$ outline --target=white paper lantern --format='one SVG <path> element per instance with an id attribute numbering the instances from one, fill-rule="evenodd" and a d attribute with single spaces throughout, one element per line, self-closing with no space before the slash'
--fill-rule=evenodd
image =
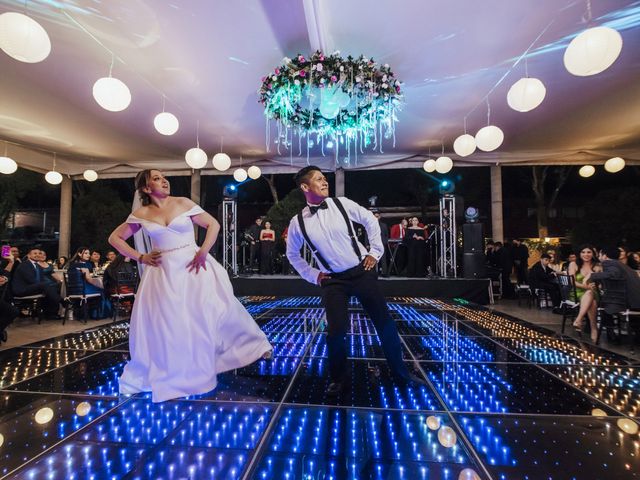
<path id="1" fill-rule="evenodd" d="M 222 153 L 218 153 L 214 155 L 212 160 L 214 168 L 220 171 L 225 171 L 229 169 L 231 165 L 231 160 L 228 154 Z"/>
<path id="2" fill-rule="evenodd" d="M 131 101 L 131 94 L 129 88 L 119 79 L 112 77 L 104 77 L 97 80 L 93 87 L 93 94 L 94 98 L 99 105 L 106 110 L 114 112 L 118 112 L 127 108 Z"/>
<path id="3" fill-rule="evenodd" d="M 470 468 L 464 468 L 460 473 L 458 477 L 458 480 L 481 480 L 481 478 L 476 471 Z"/>
<path id="4" fill-rule="evenodd" d="M 185 160 L 188 166 L 194 169 L 200 169 L 204 167 L 207 163 L 208 159 L 206 152 L 198 147 L 195 147 L 188 150 L 185 155 Z"/>
<path id="5" fill-rule="evenodd" d="M 55 171 L 50 171 L 45 174 L 45 180 L 49 183 L 53 185 L 57 185 L 61 183 L 63 179 L 62 175 L 59 172 Z"/>
<path id="6" fill-rule="evenodd" d="M 91 409 L 91 406 L 89 402 L 81 402 L 77 405 L 76 410 L 76 414 L 81 417 L 84 416 L 88 415 Z"/>
<path id="7" fill-rule="evenodd" d="M 442 174 L 447 173 L 451 170 L 453 166 L 453 162 L 451 158 L 446 156 L 440 156 L 435 162 L 436 171 Z"/>
<path id="8" fill-rule="evenodd" d="M 456 138 L 453 145 L 453 148 L 456 154 L 462 157 L 468 156 L 475 152 L 476 148 L 476 143 L 475 138 L 471 135 L 467 134 L 463 134 Z"/>
<path id="9" fill-rule="evenodd" d="M 246 180 L 248 176 L 247 171 L 242 168 L 238 168 L 234 171 L 233 175 L 234 179 L 238 182 L 242 182 Z"/>
<path id="10" fill-rule="evenodd" d="M 507 101 L 509 106 L 514 110 L 521 112 L 527 112 L 533 110 L 541 104 L 545 97 L 546 93 L 546 89 L 543 83 L 538 78 L 522 78 L 511 86 L 507 95 Z"/>
<path id="11" fill-rule="evenodd" d="M 176 116 L 171 113 L 167 112 L 162 112 L 155 116 L 154 121 L 154 127 L 160 134 L 169 136 L 175 134 L 179 128 L 179 122 Z"/>
<path id="12" fill-rule="evenodd" d="M 88 169 L 83 172 L 83 176 L 86 181 L 92 182 L 96 181 L 98 178 L 98 174 L 95 170 L 89 169 Z"/>
<path id="13" fill-rule="evenodd" d="M 23 14 L 14 12 L 7 12 L 0 15 L 0 48 L 8 55 L 16 60 L 27 63 L 36 63 L 42 61 L 47 58 L 51 50 L 51 43 L 48 35 L 44 28 L 36 21 L 29 17 Z"/>
<path id="14" fill-rule="evenodd" d="M 429 159 L 424 162 L 423 167 L 423 168 L 426 172 L 431 173 L 435 171 L 436 169 L 436 164 L 435 160 L 431 159 Z"/>
<path id="15" fill-rule="evenodd" d="M 625 418 L 617 420 L 617 424 L 618 428 L 628 434 L 634 435 L 640 430 L 638 425 L 635 421 Z"/>
<path id="16" fill-rule="evenodd" d="M 0 156 L 0 173 L 5 174 L 12 174 L 17 170 L 18 166 L 16 162 L 12 158 L 4 156 Z"/>
<path id="17" fill-rule="evenodd" d="M 52 409 L 48 407 L 44 407 L 37 411 L 35 415 L 35 421 L 39 424 L 45 424 L 52 420 L 54 413 Z"/>
<path id="18" fill-rule="evenodd" d="M 4 437 L 1 433 L 0 436 L 0 446 L 1 448 L 4 442 Z"/>
<path id="19" fill-rule="evenodd" d="M 447 426 L 443 426 L 438 432 L 438 440 L 443 447 L 449 448 L 453 447 L 456 443 L 457 439 L 457 435 L 453 429 Z"/>
<path id="20" fill-rule="evenodd" d="M 591 165 L 585 165 L 584 167 L 580 167 L 580 170 L 578 170 L 578 174 L 582 177 L 587 178 L 596 173 L 596 169 Z"/>
<path id="21" fill-rule="evenodd" d="M 258 179 L 261 175 L 261 169 L 257 166 L 250 166 L 247 171 L 249 178 L 254 179 Z"/>
<path id="22" fill-rule="evenodd" d="M 497 149 L 502 143 L 504 139 L 504 135 L 502 131 L 498 126 L 490 125 L 480 129 L 475 136 L 476 144 L 479 149 L 488 152 Z"/>
<path id="23" fill-rule="evenodd" d="M 564 64 L 567 70 L 574 75 L 579 76 L 588 76 L 598 74 L 610 67 L 618 57 L 621 51 L 623 42 L 620 33 L 612 28 L 600 26 L 588 29 L 582 32 L 571 41 L 564 54 Z"/>
<path id="24" fill-rule="evenodd" d="M 427 417 L 426 423 L 429 429 L 432 430 L 437 430 L 440 428 L 441 424 L 439 417 L 435 416 L 431 416 Z"/>
<path id="25" fill-rule="evenodd" d="M 605 162 L 604 167 L 607 172 L 612 173 L 616 173 L 622 170 L 625 166 L 625 160 L 619 157 L 613 157 Z"/>

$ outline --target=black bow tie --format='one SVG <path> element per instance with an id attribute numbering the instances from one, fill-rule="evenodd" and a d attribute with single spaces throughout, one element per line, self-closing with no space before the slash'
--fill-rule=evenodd
<path id="1" fill-rule="evenodd" d="M 325 200 L 322 203 L 316 206 L 310 205 L 308 205 L 311 215 L 313 215 L 320 209 L 326 209 L 329 207 L 328 206 Z"/>

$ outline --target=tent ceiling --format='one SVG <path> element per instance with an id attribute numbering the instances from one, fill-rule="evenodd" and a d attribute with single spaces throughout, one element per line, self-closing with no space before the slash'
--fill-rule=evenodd
<path id="1" fill-rule="evenodd" d="M 533 2 L 506 0 L 378 0 L 262 0 L 224 1 L 76 0 L 62 2 L 28 1 L 28 12 L 46 28 L 52 41 L 52 54 L 39 64 L 20 63 L 0 52 L 0 139 L 21 145 L 9 145 L 9 154 L 23 166 L 42 171 L 50 170 L 52 151 L 57 151 L 59 170 L 76 176 L 89 166 L 108 175 L 125 175 L 149 165 L 187 174 L 184 152 L 196 143 L 196 124 L 199 120 L 200 144 L 210 156 L 219 151 L 221 136 L 234 164 L 258 164 L 266 171 L 286 171 L 307 163 L 295 144 L 293 155 L 265 150 L 265 119 L 256 93 L 261 77 L 280 63 L 283 57 L 308 52 L 319 46 L 346 54 L 371 56 L 381 63 L 389 63 L 405 85 L 406 104 L 399 116 L 395 148 L 388 142 L 381 153 L 368 152 L 350 161 L 349 168 L 384 168 L 420 165 L 429 151 L 439 155 L 442 143 L 457 165 L 561 163 L 601 163 L 612 155 L 622 156 L 629 162 L 640 162 L 640 1 L 611 0 L 593 3 L 593 23 L 616 27 L 625 42 L 619 59 L 604 73 L 591 77 L 576 77 L 568 73 L 561 62 L 565 47 L 574 35 L 585 29 L 585 0 L 540 0 Z M 471 134 L 486 124 L 485 96 L 490 90 L 491 120 L 505 131 L 505 142 L 498 151 L 460 159 L 452 153 L 452 141 L 463 132 L 463 117 Z M 512 111 L 505 102 L 509 86 L 524 75 L 524 63 L 512 66 L 543 30 L 547 28 L 528 56 L 528 74 L 544 81 L 548 94 L 540 108 L 525 114 Z M 103 110 L 95 103 L 91 92 L 94 81 L 108 73 L 111 57 L 108 50 L 117 55 L 113 73 L 130 87 L 133 99 L 128 109 L 117 114 Z M 162 95 L 166 95 L 166 107 L 180 119 L 180 130 L 171 138 L 158 134 L 153 127 L 153 117 L 162 110 Z M 313 150 L 311 160 L 327 168 L 335 168 L 335 158 Z M 23 1 L 1 1 L 0 12 L 23 11 Z"/>

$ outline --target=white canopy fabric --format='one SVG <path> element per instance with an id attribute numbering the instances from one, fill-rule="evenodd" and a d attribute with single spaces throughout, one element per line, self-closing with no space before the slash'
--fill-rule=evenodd
<path id="1" fill-rule="evenodd" d="M 315 49 L 340 50 L 342 55 L 364 55 L 389 64 L 404 83 L 405 106 L 398 115 L 395 148 L 387 141 L 382 153 L 370 151 L 349 160 L 313 149 L 309 161 L 331 170 L 338 166 L 353 169 L 419 167 L 429 154 L 439 156 L 442 146 L 457 166 L 508 164 L 599 164 L 613 156 L 621 156 L 629 163 L 640 163 L 640 1 L 592 0 L 592 21 L 586 22 L 586 0 L 376 0 L 248 0 L 238 1 L 214 0 L 76 0 L 57 2 L 28 1 L 26 13 L 41 23 L 50 36 L 53 51 L 45 61 L 34 64 L 20 63 L 0 51 L 0 139 L 8 141 L 8 152 L 21 166 L 43 172 L 50 169 L 56 151 L 58 171 L 76 176 L 88 167 L 98 171 L 102 178 L 128 176 L 142 168 L 155 167 L 177 175 L 191 173 L 184 160 L 185 151 L 196 145 L 196 125 L 199 121 L 199 142 L 210 158 L 223 147 L 236 165 L 259 165 L 265 173 L 293 171 L 308 162 L 295 143 L 292 152 L 265 148 L 265 118 L 256 93 L 262 76 L 280 64 L 285 56 L 310 53 Z M 574 77 L 564 68 L 562 58 L 569 41 L 584 29 L 598 24 L 617 28 L 624 40 L 621 56 L 606 72 L 590 77 Z M 468 132 L 474 134 L 488 121 L 485 97 L 490 91 L 491 123 L 502 127 L 506 140 L 495 153 L 478 152 L 463 159 L 453 154 L 452 143 L 463 132 L 466 115 Z M 548 94 L 540 107 L 526 114 L 510 110 L 505 99 L 509 87 L 525 74 L 524 62 L 515 63 L 542 32 L 527 56 L 528 75 L 543 80 Z M 112 74 L 130 86 L 132 104 L 123 112 L 109 112 L 99 107 L 91 95 L 94 82 L 109 73 L 112 51 L 116 58 Z M 153 127 L 153 117 L 162 110 L 164 94 L 167 109 L 178 117 L 181 129 L 173 136 L 161 136 Z M 0 1 L 0 12 L 25 12 L 23 1 Z M 217 173 L 209 162 L 203 174 Z"/>

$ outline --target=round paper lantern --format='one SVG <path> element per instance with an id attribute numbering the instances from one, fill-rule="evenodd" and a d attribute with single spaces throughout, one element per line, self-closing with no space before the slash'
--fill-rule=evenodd
<path id="1" fill-rule="evenodd" d="M 131 94 L 129 88 L 119 79 L 111 77 L 104 77 L 97 80 L 93 87 L 93 94 L 94 98 L 99 105 L 106 110 L 114 112 L 122 111 L 128 107 L 131 101 Z"/>
<path id="2" fill-rule="evenodd" d="M 83 176 L 86 181 L 92 182 L 96 181 L 98 178 L 98 173 L 92 169 L 88 169 L 83 172 Z"/>
<path id="3" fill-rule="evenodd" d="M 4 441 L 4 437 L 1 433 L 0 435 L 0 448 L 3 445 Z"/>
<path id="4" fill-rule="evenodd" d="M 39 424 L 45 424 L 52 420 L 54 413 L 52 409 L 48 407 L 44 407 L 37 411 L 35 415 L 35 421 Z"/>
<path id="5" fill-rule="evenodd" d="M 439 429 L 441 424 L 440 419 L 436 416 L 431 416 L 427 417 L 426 423 L 429 429 L 432 430 L 437 430 Z"/>
<path id="6" fill-rule="evenodd" d="M 590 177 L 595 173 L 595 169 L 593 166 L 589 165 L 585 165 L 579 169 L 579 174 L 580 176 L 585 178 Z"/>
<path id="7" fill-rule="evenodd" d="M 451 158 L 444 156 L 440 156 L 435 162 L 436 171 L 442 174 L 447 173 L 451 170 L 453 166 L 453 162 Z"/>
<path id="8" fill-rule="evenodd" d="M 617 420 L 617 426 L 623 431 L 628 434 L 635 435 L 639 431 L 639 427 L 637 423 L 632 420 L 625 418 Z"/>
<path id="9" fill-rule="evenodd" d="M 234 179 L 238 182 L 242 182 L 246 180 L 248 176 L 247 171 L 242 168 L 238 168 L 234 171 L 233 175 Z"/>
<path id="10" fill-rule="evenodd" d="M 438 432 L 438 439 L 441 445 L 447 448 L 451 448 L 455 445 L 457 440 L 457 436 L 454 430 L 447 426 L 443 426 Z"/>
<path id="11" fill-rule="evenodd" d="M 476 143 L 475 138 L 471 135 L 467 134 L 463 134 L 456 138 L 453 145 L 453 148 L 456 154 L 462 157 L 468 156 L 475 152 L 476 148 Z"/>
<path id="12" fill-rule="evenodd" d="M 214 155 L 212 160 L 214 168 L 220 171 L 225 171 L 229 169 L 231 165 L 231 160 L 228 154 L 222 153 L 218 153 Z"/>
<path id="13" fill-rule="evenodd" d="M 14 160 L 9 157 L 4 156 L 0 156 L 0 173 L 5 174 L 12 174 L 17 170 L 18 166 Z"/>
<path id="14" fill-rule="evenodd" d="M 546 93 L 546 89 L 543 83 L 538 78 L 522 78 L 511 86 L 507 95 L 507 101 L 509 106 L 513 109 L 520 112 L 527 112 L 533 110 L 541 104 L 545 97 Z"/>
<path id="15" fill-rule="evenodd" d="M 63 179 L 62 175 L 59 172 L 55 171 L 50 171 L 45 174 L 45 180 L 49 183 L 55 185 L 57 185 L 61 183 Z"/>
<path id="16" fill-rule="evenodd" d="M 176 133 L 179 127 L 179 122 L 176 116 L 168 112 L 162 112 L 155 116 L 154 121 L 154 126 L 157 131 L 163 135 L 172 135 Z"/>
<path id="17" fill-rule="evenodd" d="M 82 402 L 77 405 L 76 410 L 76 414 L 79 416 L 87 416 L 91 409 L 91 406 L 89 402 Z"/>
<path id="18" fill-rule="evenodd" d="M 616 173 L 620 171 L 625 167 L 625 160 L 619 157 L 615 157 L 606 161 L 604 165 L 605 170 L 610 173 Z"/>
<path id="19" fill-rule="evenodd" d="M 574 75 L 579 76 L 588 76 L 598 74 L 610 67 L 618 57 L 622 48 L 622 38 L 618 31 L 612 28 L 600 26 L 588 29 L 582 32 L 571 41 L 564 54 L 564 64 L 567 70 Z"/>
<path id="20" fill-rule="evenodd" d="M 502 143 L 504 139 L 504 135 L 502 131 L 498 126 L 490 125 L 480 129 L 475 136 L 476 144 L 479 149 L 488 152 L 497 149 Z"/>
<path id="21" fill-rule="evenodd" d="M 247 171 L 249 178 L 254 179 L 258 179 L 261 175 L 261 169 L 257 166 L 250 166 Z"/>
<path id="22" fill-rule="evenodd" d="M 603 410 L 598 408 L 594 408 L 591 412 L 591 415 L 597 417 L 606 417 L 607 415 L 607 413 Z"/>
<path id="23" fill-rule="evenodd" d="M 460 473 L 458 477 L 458 480 L 481 480 L 481 478 L 474 469 L 468 468 L 464 468 Z"/>
<path id="24" fill-rule="evenodd" d="M 51 50 L 51 43 L 48 35 L 44 28 L 36 21 L 29 17 L 23 14 L 14 12 L 8 12 L 0 15 L 0 48 L 8 55 L 16 60 L 27 63 L 36 63 L 42 61 L 47 58 Z"/>
<path id="25" fill-rule="evenodd" d="M 207 163 L 208 159 L 206 152 L 198 147 L 195 147 L 188 150 L 185 155 L 185 161 L 191 168 L 196 169 L 200 169 L 204 167 Z"/>
<path id="26" fill-rule="evenodd" d="M 431 159 L 429 159 L 424 162 L 423 167 L 423 168 L 426 172 L 431 173 L 435 171 L 436 169 L 436 164 L 435 160 Z"/>

